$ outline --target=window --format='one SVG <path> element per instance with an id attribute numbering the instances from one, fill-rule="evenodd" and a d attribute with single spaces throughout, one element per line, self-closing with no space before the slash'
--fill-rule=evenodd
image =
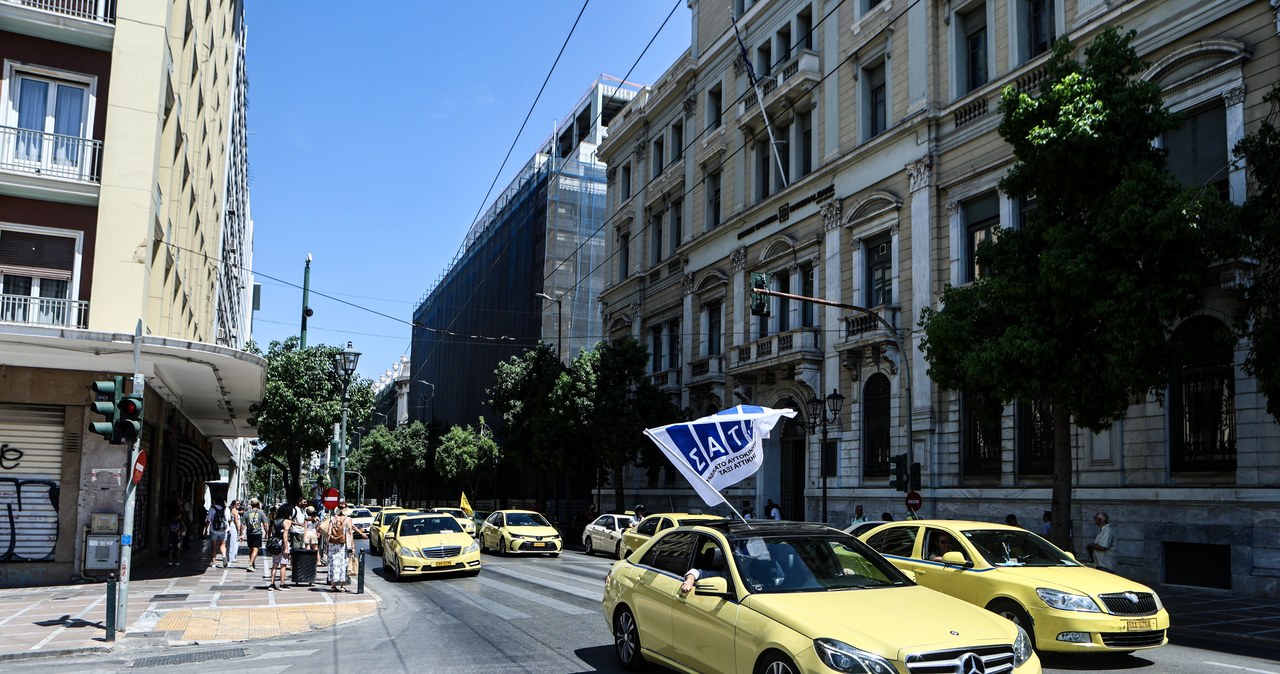
<path id="1" fill-rule="evenodd" d="M 619 262 L 618 271 L 619 269 L 618 281 L 621 282 L 626 280 L 629 274 L 629 259 L 630 233 L 624 233 L 619 236 Z"/>
<path id="2" fill-rule="evenodd" d="M 717 84 L 708 90 L 707 94 L 706 127 L 708 131 L 716 130 L 722 125 L 723 113 L 722 107 L 723 105 L 722 84 Z"/>
<path id="3" fill-rule="evenodd" d="M 722 352 L 722 303 L 718 300 L 706 304 L 704 308 L 706 319 L 706 325 L 704 351 L 707 356 L 719 356 Z"/>
<path id="4" fill-rule="evenodd" d="M 660 174 L 665 166 L 665 150 L 663 137 L 660 135 L 653 141 L 652 152 L 652 175 L 655 177 Z"/>
<path id="5" fill-rule="evenodd" d="M 788 23 L 782 26 L 777 32 L 775 36 L 775 44 L 777 56 L 777 62 L 780 64 L 785 62 L 790 58 L 792 51 L 792 42 L 791 25 Z"/>
<path id="6" fill-rule="evenodd" d="M 623 165 L 620 171 L 620 188 L 621 200 L 625 202 L 632 197 L 632 177 L 630 163 Z"/>
<path id="7" fill-rule="evenodd" d="M 982 270 L 978 267 L 977 254 L 981 245 L 994 239 L 999 226 L 999 193 L 991 192 L 962 203 L 962 214 L 967 232 L 965 241 L 964 260 L 962 261 L 963 283 L 968 283 L 978 279 Z"/>
<path id="8" fill-rule="evenodd" d="M 918 531 L 917 527 L 902 526 L 890 528 L 872 535 L 868 540 L 869 546 L 883 554 L 907 557 L 912 555 L 914 546 Z"/>
<path id="9" fill-rule="evenodd" d="M 798 49 L 812 50 L 814 47 L 812 30 L 813 26 L 812 7 L 806 7 L 798 13 L 796 21 L 797 31 L 796 29 L 797 45 Z"/>
<path id="10" fill-rule="evenodd" d="M 890 473 L 890 384 L 887 376 L 881 373 L 875 373 L 868 378 L 863 390 L 862 419 L 863 477 L 887 477 Z"/>
<path id="11" fill-rule="evenodd" d="M 87 137 L 87 128 L 89 92 L 87 86 L 27 73 L 17 73 L 11 84 L 14 98 L 10 125 L 16 128 L 1 161 L 47 169 L 63 174 L 70 168 L 81 170 L 87 169 L 88 145 L 80 140 Z"/>
<path id="12" fill-rule="evenodd" d="M 682 577 L 690 567 L 693 549 L 697 538 L 697 534 L 680 532 L 667 535 L 654 544 L 645 555 L 639 564 Z"/>
<path id="13" fill-rule="evenodd" d="M 1054 440 L 1054 429 L 1051 408 L 1047 401 L 1038 400 L 1030 402 L 1019 401 L 1015 407 L 1017 467 L 1018 473 L 1022 475 L 1049 475 L 1053 474 Z"/>
<path id="14" fill-rule="evenodd" d="M 649 218 L 650 240 L 650 249 L 651 255 L 650 262 L 650 266 L 656 266 L 662 261 L 664 252 L 662 243 L 663 233 L 663 211 L 654 209 L 651 213 Z"/>
<path id="15" fill-rule="evenodd" d="M 959 15 L 959 24 L 960 30 L 957 60 L 960 66 L 958 94 L 964 95 L 988 82 L 986 9 L 984 4 L 980 4 L 972 9 Z"/>
<path id="16" fill-rule="evenodd" d="M 1212 104 L 1183 113 L 1185 122 L 1181 127 L 1167 134 L 1165 140 L 1170 171 L 1184 187 L 1195 188 L 1204 187 L 1215 191 L 1225 200 L 1229 198 L 1229 169 L 1225 103 L 1216 96 Z"/>
<path id="17" fill-rule="evenodd" d="M 710 231 L 721 224 L 721 171 L 715 171 L 706 174 L 705 180 L 706 204 L 705 231 Z"/>
<path id="18" fill-rule="evenodd" d="M 1169 389 L 1170 455 L 1171 469 L 1176 472 L 1218 471 L 1234 472 L 1236 468 L 1236 417 L 1234 408 L 1235 376 L 1233 360 L 1233 341 L 1229 329 L 1220 321 L 1210 316 L 1195 316 L 1182 323 L 1174 332 L 1172 339 L 1179 351 L 1179 363 Z"/>
<path id="19" fill-rule="evenodd" d="M 663 336 L 661 327 L 655 327 L 650 330 L 651 350 L 651 372 L 656 373 L 660 372 L 664 369 L 663 364 Z"/>
<path id="20" fill-rule="evenodd" d="M 813 265 L 809 263 L 800 264 L 801 294 L 807 297 L 815 297 L 815 273 Z M 815 305 L 809 302 L 803 302 L 801 305 L 801 325 L 804 327 L 812 327 L 816 325 L 815 316 Z"/>
<path id="21" fill-rule="evenodd" d="M 804 177 L 813 171 L 813 142 L 812 111 L 807 111 L 798 115 L 796 124 L 797 152 L 796 158 L 797 166 L 797 178 Z"/>
<path id="22" fill-rule="evenodd" d="M 877 64 L 863 71 L 864 82 L 866 138 L 871 138 L 884 132 L 887 126 L 886 63 L 882 60 Z"/>
<path id="23" fill-rule="evenodd" d="M 824 477 L 834 477 L 838 476 L 838 440 L 833 439 L 829 439 L 824 445 L 822 449 L 823 455 L 820 469 Z"/>
<path id="24" fill-rule="evenodd" d="M 791 299 L 784 297 L 776 297 L 777 306 L 778 332 L 785 332 L 791 329 L 790 313 L 791 303 Z M 790 274 L 784 271 L 775 275 L 776 280 L 775 284 L 776 288 L 779 292 L 792 293 Z"/>
<path id="25" fill-rule="evenodd" d="M 678 121 L 671 126 L 671 162 L 675 162 L 683 157 L 684 143 L 684 126 L 682 121 Z"/>
<path id="26" fill-rule="evenodd" d="M 682 365 L 682 356 L 680 348 L 680 325 L 679 321 L 673 321 L 667 324 L 667 345 L 666 349 L 667 357 L 667 369 L 672 370 L 679 369 Z"/>
<path id="27" fill-rule="evenodd" d="M 762 201 L 768 197 L 770 193 L 771 178 L 773 162 L 771 156 L 770 148 L 767 136 L 763 139 L 758 139 L 755 144 L 755 184 L 756 202 Z"/>
<path id="28" fill-rule="evenodd" d="M 978 396 L 962 394 L 960 403 L 961 407 L 962 443 L 962 471 L 964 476 L 998 476 L 1001 471 L 1000 421 L 1001 407 L 998 401 L 988 401 Z"/>
<path id="29" fill-rule="evenodd" d="M 767 41 L 757 48 L 757 55 L 755 71 L 757 79 L 760 79 L 770 75 L 773 66 L 772 49 L 771 43 Z"/>
<path id="30" fill-rule="evenodd" d="M 866 271 L 867 307 L 875 307 L 893 304 L 892 276 L 893 272 L 892 247 L 891 238 L 887 235 L 869 241 L 866 245 L 866 256 L 867 260 Z"/>
<path id="31" fill-rule="evenodd" d="M 669 254 L 674 256 L 682 241 L 683 235 L 683 204 L 682 200 L 675 200 L 671 204 L 668 210 L 670 215 L 669 240 Z"/>
<path id="32" fill-rule="evenodd" d="M 781 146 L 775 156 L 771 151 L 770 156 L 772 160 L 771 165 L 775 168 L 772 183 L 774 192 L 783 188 L 784 184 L 790 184 L 791 165 L 790 160 L 791 156 L 790 147 L 787 142 L 791 130 L 789 125 L 776 125 L 776 136 Z"/>
<path id="33" fill-rule="evenodd" d="M 81 327 L 84 320 L 71 308 L 71 282 L 74 271 L 77 243 L 76 238 L 13 230 L 2 230 L 0 236 L 0 320 L 12 322 Z"/>
<path id="34" fill-rule="evenodd" d="M 1054 0 L 1021 0 L 1023 6 L 1026 41 L 1024 47 L 1025 61 L 1049 50 L 1056 38 L 1056 24 Z"/>

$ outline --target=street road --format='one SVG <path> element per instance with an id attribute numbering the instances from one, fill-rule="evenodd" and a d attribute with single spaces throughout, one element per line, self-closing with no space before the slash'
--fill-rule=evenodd
<path id="1" fill-rule="evenodd" d="M 623 672 L 614 661 L 611 636 L 599 610 L 603 578 L 613 560 L 567 551 L 558 558 L 503 558 L 486 553 L 481 574 L 475 578 L 434 578 L 390 583 L 382 574 L 380 557 L 368 556 L 367 583 L 385 602 L 377 616 L 330 630 L 294 637 L 248 643 L 166 647 L 145 646 L 124 640 L 118 652 L 108 655 L 0 663 L 5 672 L 111 672 L 123 670 L 169 672 L 252 671 L 256 673 L 403 672 L 439 674 L 496 672 L 565 673 Z M 1050 656 L 1043 658 L 1046 672 L 1145 672 L 1168 674 L 1280 674 L 1274 653 L 1233 654 L 1219 645 L 1196 648 L 1173 645 L 1131 656 L 1074 657 Z M 196 663 L 191 657 L 209 658 Z"/>

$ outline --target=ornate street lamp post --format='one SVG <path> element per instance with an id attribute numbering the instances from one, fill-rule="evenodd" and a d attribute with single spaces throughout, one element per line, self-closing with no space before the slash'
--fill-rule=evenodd
<path id="1" fill-rule="evenodd" d="M 807 403 L 807 410 L 809 414 L 809 430 L 810 434 L 814 433 L 820 425 L 821 430 L 820 463 L 822 493 L 821 508 L 821 518 L 823 523 L 827 523 L 828 517 L 828 502 L 827 481 L 829 470 L 827 456 L 828 430 L 828 423 L 836 421 L 840 413 L 845 397 L 834 388 L 833 391 L 825 397 L 825 401 L 814 396 Z"/>
<path id="2" fill-rule="evenodd" d="M 342 401 L 338 465 L 331 461 L 329 466 L 337 468 L 339 485 L 339 500 L 345 500 L 345 482 L 347 451 L 347 424 L 349 400 L 349 385 L 356 370 L 359 358 L 361 354 L 353 350 L 350 340 L 346 349 L 334 356 L 333 365 L 335 373 L 342 383 Z"/>

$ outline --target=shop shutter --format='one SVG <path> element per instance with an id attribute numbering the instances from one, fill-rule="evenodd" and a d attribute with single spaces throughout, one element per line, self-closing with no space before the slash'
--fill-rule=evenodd
<path id="1" fill-rule="evenodd" d="M 52 561 L 58 534 L 58 500 L 62 467 L 65 408 L 0 404 L 0 562 Z"/>

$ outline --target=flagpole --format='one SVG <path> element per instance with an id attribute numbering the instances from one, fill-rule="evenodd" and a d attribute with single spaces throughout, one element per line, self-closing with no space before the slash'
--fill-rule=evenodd
<path id="1" fill-rule="evenodd" d="M 739 32 L 735 16 L 730 8 L 731 20 L 734 28 L 735 36 L 739 45 L 742 59 L 751 85 L 755 93 L 762 117 L 770 142 L 770 146 L 782 183 L 781 187 L 785 188 L 790 184 L 782 164 L 771 122 L 764 104 L 763 95 L 759 86 L 744 43 Z"/>

